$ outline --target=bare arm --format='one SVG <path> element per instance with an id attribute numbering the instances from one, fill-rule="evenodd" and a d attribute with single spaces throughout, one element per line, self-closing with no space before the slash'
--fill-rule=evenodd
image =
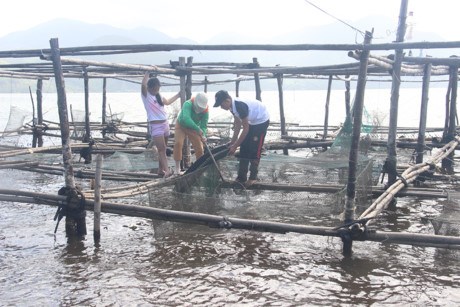
<path id="1" fill-rule="evenodd" d="M 236 117 L 235 118 L 234 124 L 235 122 L 234 132 L 229 150 L 229 155 L 230 155 L 234 154 L 237 148 L 239 147 L 246 137 L 248 133 L 249 129 L 249 123 L 247 118 L 245 118 L 241 120 Z M 244 128 L 238 138 L 238 135 L 241 129 L 241 125 Z"/>
<path id="2" fill-rule="evenodd" d="M 233 146 L 237 147 L 236 148 L 240 146 L 246 137 L 248 133 L 249 129 L 249 125 L 248 118 L 245 118 L 241 120 L 241 122 L 243 129 L 237 140 Z"/>
<path id="3" fill-rule="evenodd" d="M 168 99 L 167 99 L 164 97 L 162 97 L 163 103 L 165 105 L 169 105 L 176 101 L 179 97 L 180 99 L 180 92 L 177 93 L 177 94 L 172 97 Z"/>
<path id="4" fill-rule="evenodd" d="M 232 145 L 235 144 L 238 138 L 242 123 L 240 119 L 238 117 L 234 116 L 233 131 L 234 129 L 232 138 L 230 142 Z"/>
<path id="5" fill-rule="evenodd" d="M 142 82 L 141 88 L 141 92 L 144 97 L 148 96 L 147 95 L 147 84 L 149 77 L 149 72 L 145 72 Z"/>

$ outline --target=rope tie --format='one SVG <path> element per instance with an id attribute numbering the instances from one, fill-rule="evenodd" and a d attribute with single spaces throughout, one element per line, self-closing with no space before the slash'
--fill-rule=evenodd
<path id="1" fill-rule="evenodd" d="M 85 197 L 79 187 L 73 188 L 67 187 L 63 187 L 58 191 L 58 195 L 66 196 L 66 201 L 60 204 L 54 217 L 53 220 L 57 221 L 54 232 L 56 234 L 59 224 L 63 217 L 66 216 L 71 217 L 75 219 L 81 219 L 86 217 L 85 204 Z"/>
<path id="2" fill-rule="evenodd" d="M 228 229 L 232 228 L 233 224 L 232 226 L 231 220 L 230 222 L 227 217 L 223 217 L 223 220 L 218 222 L 219 227 L 222 228 Z"/>
<path id="3" fill-rule="evenodd" d="M 352 221 L 336 227 L 334 228 L 333 229 L 333 230 L 337 230 L 349 228 L 352 228 L 353 225 L 357 224 L 361 227 L 364 227 L 365 229 L 367 222 L 371 219 L 373 219 L 373 217 L 368 217 L 370 218 L 364 218 Z"/>
<path id="4" fill-rule="evenodd" d="M 396 177 L 403 183 L 405 188 L 407 188 L 409 186 L 407 181 L 403 176 L 399 175 Z"/>
<path id="5" fill-rule="evenodd" d="M 382 168 L 381 172 L 382 176 L 381 183 L 383 183 L 385 176 L 385 174 L 394 175 L 396 177 L 398 177 L 399 176 L 395 168 L 391 167 L 389 164 L 388 160 L 386 160 L 383 165 Z"/>
<path id="6" fill-rule="evenodd" d="M 96 142 L 92 139 L 90 139 L 89 142 L 89 146 L 85 148 L 82 148 L 80 152 L 80 161 L 82 157 L 85 161 L 84 163 L 86 164 L 90 164 L 92 161 L 92 156 L 93 146 L 95 143 Z"/>

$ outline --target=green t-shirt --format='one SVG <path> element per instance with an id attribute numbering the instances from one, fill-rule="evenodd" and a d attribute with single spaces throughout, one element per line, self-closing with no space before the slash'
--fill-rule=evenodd
<path id="1" fill-rule="evenodd" d="M 192 101 L 190 100 L 185 101 L 179 114 L 177 120 L 179 124 L 185 128 L 192 129 L 199 133 L 202 131 L 204 136 L 206 136 L 207 130 L 207 125 L 209 117 L 209 113 L 208 108 L 202 113 L 196 113 L 193 108 Z"/>

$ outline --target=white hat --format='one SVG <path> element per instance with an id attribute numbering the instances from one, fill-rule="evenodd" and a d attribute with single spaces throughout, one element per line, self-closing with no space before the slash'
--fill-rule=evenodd
<path id="1" fill-rule="evenodd" d="M 195 112 L 200 113 L 206 110 L 207 106 L 208 108 L 207 102 L 208 100 L 206 94 L 202 93 L 198 93 L 195 97 L 193 101 L 193 105 Z"/>

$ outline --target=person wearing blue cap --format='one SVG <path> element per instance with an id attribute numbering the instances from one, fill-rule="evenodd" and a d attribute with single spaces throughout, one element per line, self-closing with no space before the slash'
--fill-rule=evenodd
<path id="1" fill-rule="evenodd" d="M 233 155 L 238 147 L 240 147 L 239 162 L 239 166 L 236 181 L 244 184 L 248 187 L 255 183 L 257 179 L 259 164 L 262 150 L 269 123 L 270 116 L 266 106 L 261 101 L 253 99 L 242 99 L 238 97 L 234 99 L 230 96 L 228 92 L 224 90 L 220 90 L 215 95 L 215 102 L 214 107 L 218 107 L 231 112 L 234 118 L 234 130 L 232 138 L 229 145 L 229 155 Z M 247 176 L 249 169 L 249 180 Z"/>

